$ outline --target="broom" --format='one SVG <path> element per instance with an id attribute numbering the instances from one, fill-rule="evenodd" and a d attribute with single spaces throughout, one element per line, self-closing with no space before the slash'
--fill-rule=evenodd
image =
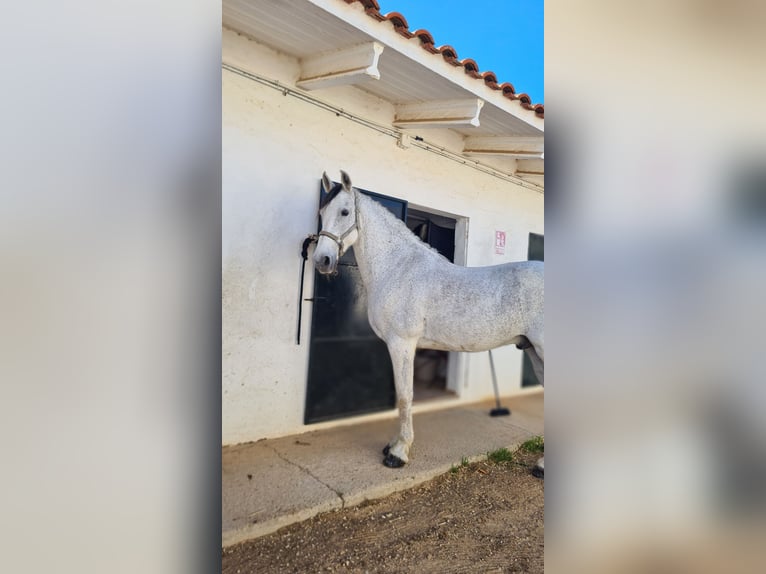
<path id="1" fill-rule="evenodd" d="M 511 411 L 507 408 L 501 406 L 500 403 L 499 393 L 496 376 L 495 368 L 491 349 L 489 351 L 489 355 L 492 377 L 495 396 L 496 402 L 496 407 L 490 411 L 490 416 L 494 417 L 499 416 L 507 416 L 511 414 Z"/>

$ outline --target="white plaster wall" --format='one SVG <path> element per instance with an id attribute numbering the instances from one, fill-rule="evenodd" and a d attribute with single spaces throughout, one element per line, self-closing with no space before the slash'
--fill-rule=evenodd
<path id="1" fill-rule="evenodd" d="M 223 444 L 230 444 L 302 431 L 311 311 L 309 302 L 304 306 L 302 346 L 295 345 L 301 241 L 315 229 L 319 179 L 324 169 L 336 180 L 341 169 L 348 171 L 355 185 L 376 192 L 405 199 L 414 204 L 469 218 L 468 265 L 484 265 L 526 259 L 528 232 L 543 233 L 543 196 L 418 148 L 400 149 L 392 138 L 223 69 L 222 151 L 223 155 L 223 389 Z M 223 61 L 291 85 L 298 75 L 298 62 L 224 29 Z M 390 122 L 394 114 L 392 105 L 351 87 L 317 91 L 316 96 L 379 123 Z M 473 400 L 493 394 L 486 352 L 468 356 L 465 369 L 467 386 L 461 391 L 461 399 Z M 494 352 L 502 392 L 507 395 L 520 388 L 521 352 L 511 347 Z M 506 255 L 494 255 L 494 230 L 507 232 Z M 460 141 L 453 133 L 428 133 L 428 137 L 459 149 Z M 313 273 L 307 263 L 305 294 L 312 293 Z"/>

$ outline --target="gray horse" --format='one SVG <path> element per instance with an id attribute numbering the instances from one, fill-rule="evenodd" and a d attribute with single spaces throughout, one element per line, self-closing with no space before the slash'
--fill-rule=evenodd
<path id="1" fill-rule="evenodd" d="M 416 237 L 404 224 L 381 205 L 353 188 L 348 174 L 341 172 L 341 183 L 333 186 L 326 173 L 321 180 L 325 193 L 320 210 L 322 226 L 313 258 L 316 269 L 324 275 L 336 272 L 339 257 L 353 245 L 359 270 L 368 296 L 368 317 L 372 329 L 387 345 L 392 360 L 400 422 L 399 432 L 384 449 L 384 465 L 394 468 L 403 466 L 409 459 L 408 454 L 414 438 L 411 409 L 413 394 L 413 366 L 416 347 L 453 351 L 483 351 L 512 343 L 525 350 L 541 384 L 544 377 L 544 264 L 532 261 L 471 268 L 454 265 Z"/>

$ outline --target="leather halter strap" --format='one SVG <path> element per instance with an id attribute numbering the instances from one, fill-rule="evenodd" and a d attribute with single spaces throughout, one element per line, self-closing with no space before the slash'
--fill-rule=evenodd
<path id="1" fill-rule="evenodd" d="M 338 245 L 339 251 L 339 256 L 343 251 L 343 243 L 344 239 L 354 231 L 357 230 L 357 225 L 355 221 L 354 224 L 345 232 L 341 236 L 337 236 L 327 231 L 323 230 L 319 232 L 318 236 L 323 236 L 327 237 L 331 239 Z"/>

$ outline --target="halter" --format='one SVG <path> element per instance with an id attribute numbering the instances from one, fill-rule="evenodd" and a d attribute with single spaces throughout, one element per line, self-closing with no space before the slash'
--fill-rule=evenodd
<path id="1" fill-rule="evenodd" d="M 344 252 L 343 247 L 343 242 L 346 237 L 352 232 L 357 229 L 356 221 L 350 228 L 339 237 L 327 231 L 323 230 L 319 232 L 318 236 L 323 236 L 327 237 L 331 239 L 338 245 L 339 251 L 339 255 Z"/>
<path id="2" fill-rule="evenodd" d="M 355 217 L 353 225 L 341 235 L 337 236 L 328 231 L 322 230 L 319 232 L 318 237 L 325 236 L 332 240 L 337 244 L 339 251 L 338 255 L 339 257 L 344 253 L 343 242 L 347 236 L 349 236 L 354 230 L 358 230 L 357 222 L 358 218 L 358 209 L 356 195 L 352 190 L 354 201 L 354 215 Z"/>

